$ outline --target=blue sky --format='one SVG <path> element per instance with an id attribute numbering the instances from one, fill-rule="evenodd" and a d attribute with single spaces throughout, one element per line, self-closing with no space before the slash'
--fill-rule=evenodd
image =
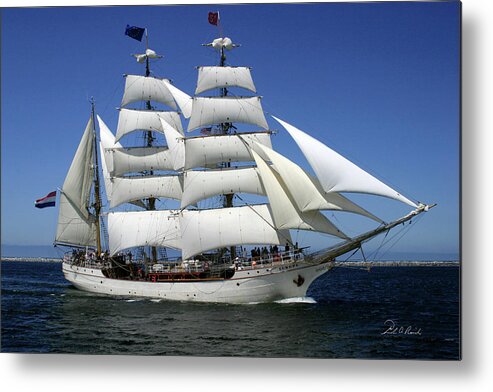
<path id="1" fill-rule="evenodd" d="M 57 208 L 35 210 L 32 201 L 61 186 L 90 113 L 89 97 L 95 96 L 98 112 L 114 132 L 123 86 L 123 73 L 142 73 L 142 68 L 129 54 L 141 51 L 142 44 L 123 35 L 126 24 L 148 27 L 151 47 L 166 57 L 153 65 L 154 74 L 171 78 L 177 87 L 191 94 L 195 86 L 197 65 L 214 65 L 218 57 L 210 50 L 200 46 L 218 36 L 218 29 L 207 23 L 207 11 L 219 9 L 224 34 L 243 46 L 227 55 L 230 65 L 251 65 L 256 85 L 266 111 L 295 125 L 333 148 L 410 198 L 439 205 L 407 233 L 392 250 L 406 253 L 457 254 L 459 246 L 459 14 L 459 2 L 445 3 L 355 3 L 284 5 L 178 6 L 2 9 L 2 89 L 1 204 L 2 244 L 21 245 L 50 245 L 54 238 Z M 351 198 L 383 219 L 391 219 L 405 214 L 409 207 L 388 199 L 358 195 Z M 268 122 L 280 132 L 273 139 L 274 148 L 309 170 L 307 162 L 287 134 L 273 121 Z M 346 214 L 335 221 L 350 235 L 370 227 L 372 223 Z M 325 239 L 308 233 L 297 233 L 295 237 L 318 248 Z"/>

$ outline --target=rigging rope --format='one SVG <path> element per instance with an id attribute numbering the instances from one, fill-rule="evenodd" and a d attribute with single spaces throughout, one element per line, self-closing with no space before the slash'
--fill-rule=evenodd
<path id="1" fill-rule="evenodd" d="M 243 200 L 240 196 L 236 194 L 236 195 L 240 200 L 244 202 L 246 206 L 247 206 L 256 214 L 270 226 L 277 232 L 279 236 L 281 236 L 286 239 L 286 243 L 287 241 L 291 246 L 295 246 L 294 245 L 290 238 L 284 236 L 281 232 L 281 231 L 271 224 L 249 204 Z"/>
<path id="2" fill-rule="evenodd" d="M 382 243 L 372 255 L 379 251 L 383 246 L 388 244 L 392 241 L 395 241 L 379 256 L 382 257 L 390 251 L 390 250 L 415 226 L 411 224 L 412 221 L 406 225 L 406 223 L 403 223 L 404 226 L 402 228 L 386 241 Z M 418 216 L 414 218 L 412 219 L 415 219 L 417 223 L 418 222 L 422 219 L 422 216 Z M 384 239 L 387 237 L 388 231 L 387 233 Z"/>

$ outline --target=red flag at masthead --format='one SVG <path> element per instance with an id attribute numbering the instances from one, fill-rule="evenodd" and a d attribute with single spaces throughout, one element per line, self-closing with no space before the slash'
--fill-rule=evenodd
<path id="1" fill-rule="evenodd" d="M 217 26 L 219 22 L 219 12 L 209 12 L 208 15 L 208 20 L 210 24 L 215 25 Z"/>

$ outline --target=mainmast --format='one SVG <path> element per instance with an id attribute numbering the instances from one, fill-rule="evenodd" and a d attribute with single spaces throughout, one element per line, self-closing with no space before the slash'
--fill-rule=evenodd
<path id="1" fill-rule="evenodd" d="M 101 201 L 99 179 L 98 158 L 97 147 L 97 143 L 95 115 L 95 107 L 94 100 L 95 99 L 91 98 L 91 114 L 93 122 L 93 158 L 94 166 L 93 164 L 94 176 L 94 190 L 95 198 L 93 206 L 95 210 L 96 241 L 97 249 L 96 256 L 99 257 L 101 256 L 101 234 L 100 223 Z"/>
<path id="2" fill-rule="evenodd" d="M 223 194 L 223 207 L 228 208 L 233 206 L 234 192 L 229 194 Z M 220 52 L 220 61 L 219 66 L 224 67 L 226 63 L 225 47 L 222 44 Z M 221 130 L 221 134 L 228 134 L 232 127 L 232 123 L 220 123 Z M 236 246 L 231 246 L 230 251 L 231 259 L 234 259 L 236 256 Z M 220 89 L 220 97 L 227 97 L 228 91 L 226 87 Z M 229 162 L 223 163 L 223 167 L 230 168 L 232 164 Z"/>
<path id="3" fill-rule="evenodd" d="M 223 194 L 224 199 L 223 204 L 224 207 L 233 207 L 233 203 L 234 193 L 229 194 Z M 228 134 L 232 126 L 232 123 L 220 123 L 221 130 L 221 134 Z M 226 58 L 224 49 L 224 45 L 221 48 L 220 64 L 219 65 L 224 68 L 226 62 Z M 228 91 L 226 87 L 220 89 L 220 97 L 227 97 Z M 231 162 L 227 162 L 222 166 L 227 167 L 231 167 Z M 231 247 L 231 254 L 233 258 L 234 247 Z"/>

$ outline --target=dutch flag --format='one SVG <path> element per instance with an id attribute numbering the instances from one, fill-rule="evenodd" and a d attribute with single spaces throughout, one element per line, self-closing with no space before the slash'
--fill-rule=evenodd
<path id="1" fill-rule="evenodd" d="M 38 208 L 53 207 L 55 206 L 56 198 L 56 191 L 53 191 L 46 196 L 35 201 L 35 207 Z"/>

